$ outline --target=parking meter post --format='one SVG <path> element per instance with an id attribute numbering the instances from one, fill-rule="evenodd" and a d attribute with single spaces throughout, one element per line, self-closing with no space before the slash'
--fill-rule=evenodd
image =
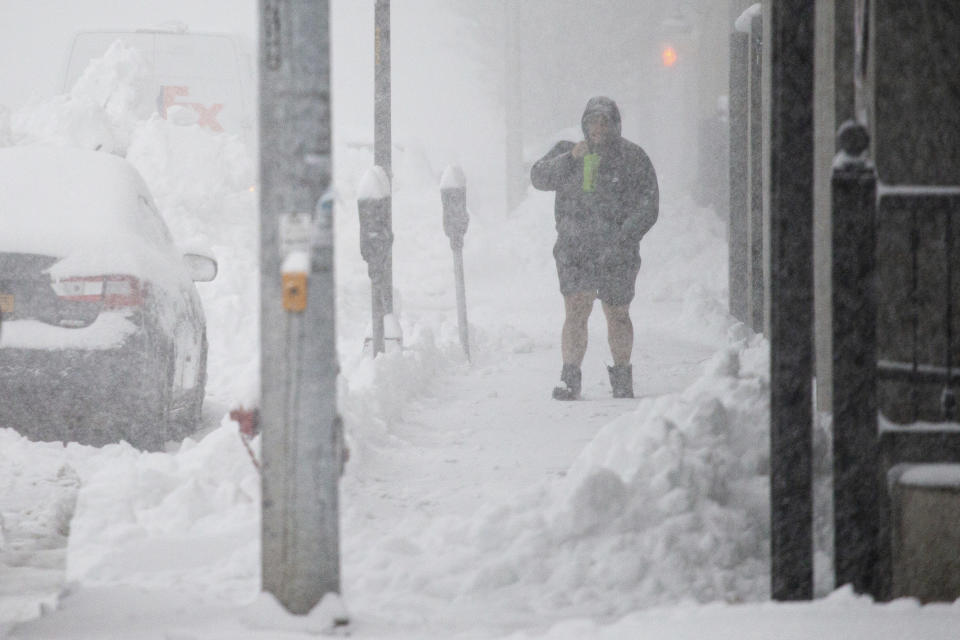
<path id="1" fill-rule="evenodd" d="M 458 315 L 458 325 L 460 342 L 468 362 L 470 361 L 469 337 L 466 305 L 463 261 L 462 250 L 462 245 L 453 248 L 454 270 L 456 285 L 456 296 Z"/>
<path id="2" fill-rule="evenodd" d="M 462 250 L 464 245 L 464 237 L 469 224 L 469 217 L 466 207 L 466 192 L 465 179 L 461 167 L 451 166 L 445 170 L 441 179 L 441 199 L 443 210 L 443 226 L 453 252 L 459 335 L 461 344 L 468 361 L 470 360 L 469 339 Z"/>
<path id="3" fill-rule="evenodd" d="M 260 0 L 260 204 L 261 334 L 262 516 L 262 587 L 293 614 L 307 615 L 325 596 L 340 592 L 338 485 L 342 464 L 342 437 L 336 405 L 337 358 L 334 319 L 332 203 L 323 197 L 331 182 L 329 2 L 325 0 Z"/>
<path id="4" fill-rule="evenodd" d="M 384 319 L 383 290 L 383 274 L 377 275 L 371 274 L 371 326 L 372 354 L 375 356 L 385 351 Z"/>

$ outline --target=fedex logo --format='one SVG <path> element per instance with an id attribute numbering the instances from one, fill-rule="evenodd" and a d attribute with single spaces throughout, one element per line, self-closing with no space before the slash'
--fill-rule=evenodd
<path id="1" fill-rule="evenodd" d="M 207 127 L 216 132 L 224 132 L 223 126 L 217 121 L 217 116 L 224 106 L 222 103 L 215 103 L 209 106 L 196 102 L 178 101 L 178 99 L 189 96 L 189 87 L 183 86 L 161 86 L 161 92 L 159 97 L 161 117 L 166 118 L 168 108 L 175 105 L 189 107 L 199 114 L 198 125 Z"/>

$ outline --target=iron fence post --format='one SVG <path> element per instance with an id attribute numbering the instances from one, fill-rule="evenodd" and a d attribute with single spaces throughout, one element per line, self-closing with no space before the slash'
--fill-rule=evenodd
<path id="1" fill-rule="evenodd" d="M 877 596 L 878 542 L 880 516 L 877 493 L 883 489 L 877 427 L 876 272 L 875 267 L 877 182 L 875 169 L 866 158 L 870 138 L 862 125 L 848 120 L 838 131 L 839 151 L 835 160 L 832 177 L 832 273 L 833 381 L 834 549 L 836 585 L 851 584 L 856 591 Z"/>
<path id="2" fill-rule="evenodd" d="M 812 397 L 813 354 L 813 152 L 814 0 L 779 0 L 771 4 L 770 209 L 770 258 L 771 512 L 771 595 L 776 600 L 807 600 L 813 597 Z"/>

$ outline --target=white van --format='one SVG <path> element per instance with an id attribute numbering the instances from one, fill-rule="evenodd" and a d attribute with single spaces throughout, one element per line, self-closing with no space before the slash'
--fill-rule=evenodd
<path id="1" fill-rule="evenodd" d="M 249 144 L 254 143 L 254 75 L 250 56 L 235 36 L 211 33 L 191 33 L 180 23 L 169 29 L 125 31 L 119 30 L 88 31 L 77 33 L 71 47 L 64 79 L 64 91 L 69 91 L 93 59 L 101 57 L 115 41 L 121 40 L 127 45 L 140 49 L 152 66 L 154 81 L 157 87 L 155 109 L 164 118 L 170 106 L 181 105 L 196 111 L 198 124 L 214 131 L 226 131 L 238 134 Z"/>

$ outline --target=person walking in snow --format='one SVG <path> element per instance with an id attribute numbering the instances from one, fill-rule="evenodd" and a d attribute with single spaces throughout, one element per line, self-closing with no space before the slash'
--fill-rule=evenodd
<path id="1" fill-rule="evenodd" d="M 658 184 L 654 167 L 642 148 L 621 136 L 621 117 L 616 103 L 605 96 L 589 99 L 581 119 L 584 140 L 577 143 L 561 141 L 531 167 L 531 182 L 538 190 L 555 191 L 555 215 L 557 240 L 553 250 L 565 307 L 565 317 L 561 335 L 562 357 L 561 385 L 553 389 L 553 398 L 560 400 L 578 400 L 581 390 L 581 364 L 587 348 L 588 321 L 595 299 L 599 298 L 607 321 L 608 339 L 614 365 L 607 367 L 614 398 L 633 398 L 631 354 L 633 345 L 633 327 L 629 311 L 640 266 L 639 242 L 657 220 L 659 204 Z"/>

